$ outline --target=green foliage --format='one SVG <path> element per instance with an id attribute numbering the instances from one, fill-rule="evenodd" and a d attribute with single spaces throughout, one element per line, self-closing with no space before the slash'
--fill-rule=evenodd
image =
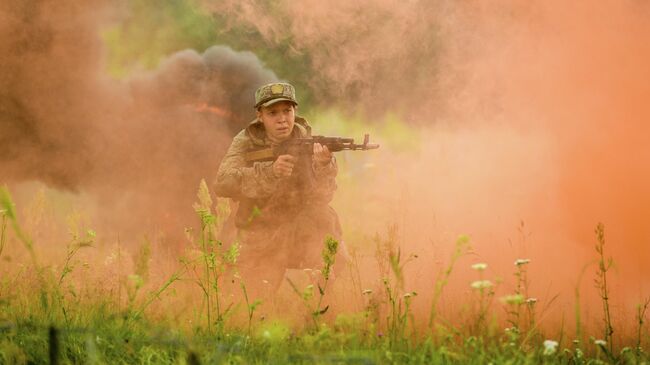
<path id="1" fill-rule="evenodd" d="M 126 11 L 128 15 L 121 22 L 103 31 L 103 37 L 109 49 L 108 58 L 108 71 L 113 75 L 119 77 L 125 76 L 134 69 L 154 69 L 162 59 L 173 53 L 190 48 L 202 51 L 213 45 L 218 43 L 217 36 L 218 27 L 213 18 L 202 10 L 194 0 L 174 0 L 161 2 L 152 0 L 128 0 Z"/>
<path id="2" fill-rule="evenodd" d="M 12 200 L 11 195 L 6 187 L 0 187 L 0 208 L 3 212 L 3 226 L 6 227 L 6 218 L 11 222 L 13 230 L 20 241 L 25 245 L 29 252 L 34 266 L 38 267 L 36 256 L 33 247 L 31 239 L 24 232 L 19 224 L 14 205 Z M 3 234 L 4 236 L 5 228 L 3 228 Z"/>
<path id="3" fill-rule="evenodd" d="M 169 1 L 141 0 L 128 0 L 127 15 L 120 22 L 103 31 L 103 37 L 108 49 L 108 72 L 115 77 L 125 77 L 135 70 L 146 69 L 154 69 L 165 58 L 176 52 L 187 49 L 194 49 L 201 52 L 213 45 L 226 45 L 237 51 L 252 51 L 270 69 L 282 79 L 290 80 L 296 87 L 300 100 L 301 107 L 309 108 L 315 101 L 313 97 L 311 63 L 308 55 L 296 52 L 291 46 L 291 38 L 286 38 L 270 44 L 262 34 L 253 26 L 235 24 L 224 15 L 217 13 L 211 14 L 196 0 L 173 0 Z"/>
<path id="4" fill-rule="evenodd" d="M 15 208 L 8 190 L 6 186 L 2 186 L 4 187 L 0 187 L 0 209 L 2 212 L 3 217 L 6 217 L 14 221 L 16 218 Z"/>
<path id="5" fill-rule="evenodd" d="M 223 296 L 221 287 L 224 275 L 228 267 L 235 264 L 239 253 L 239 246 L 237 242 L 233 242 L 228 249 L 224 249 L 223 243 L 216 238 L 223 226 L 229 210 L 221 200 L 217 205 L 216 213 L 212 213 L 213 203 L 209 189 L 205 180 L 201 180 L 197 194 L 198 202 L 194 204 L 194 209 L 201 223 L 201 227 L 199 240 L 196 244 L 201 256 L 192 260 L 183 258 L 182 262 L 185 266 L 185 270 L 196 273 L 195 281 L 202 291 L 204 296 L 208 334 L 212 332 L 213 325 L 219 334 L 223 333 L 226 318 L 230 315 L 233 303 L 231 303 L 224 308 L 223 303 Z M 203 264 L 201 275 L 197 271 L 197 260 Z M 249 301 L 244 288 L 243 289 L 247 301 Z M 250 311 L 252 305 L 248 304 Z"/>
<path id="6" fill-rule="evenodd" d="M 320 272 L 322 276 L 322 282 L 316 282 L 316 286 L 318 289 L 318 299 L 316 305 L 312 305 L 312 299 L 314 296 L 314 284 L 307 285 L 303 291 L 300 291 L 294 282 L 288 278 L 286 278 L 295 293 L 300 297 L 302 302 L 309 311 L 315 328 L 319 328 L 319 319 L 329 310 L 329 306 L 322 307 L 322 303 L 328 283 L 329 283 L 331 271 L 334 265 L 339 243 L 338 241 L 331 237 L 327 237 L 324 242 L 324 247 L 322 252 L 323 266 Z"/>
<path id="7" fill-rule="evenodd" d="M 388 308 L 386 320 L 386 330 L 388 335 L 389 347 L 393 349 L 408 349 L 414 333 L 414 327 L 408 327 L 414 323 L 413 315 L 410 310 L 412 299 L 418 294 L 413 291 L 407 292 L 404 287 L 405 283 L 404 278 L 404 266 L 418 257 L 414 253 L 402 259 L 401 248 L 398 241 L 398 229 L 396 225 L 391 225 L 388 229 L 386 238 L 381 237 L 378 233 L 375 237 L 376 248 L 375 257 L 377 261 L 382 284 Z"/>
<path id="8" fill-rule="evenodd" d="M 1 258 L 6 242 L 6 238 L 7 224 L 8 218 L 7 214 L 7 210 L 3 209 L 0 209 L 0 217 L 1 221 L 0 226 L 0 256 Z"/>
<path id="9" fill-rule="evenodd" d="M 337 241 L 331 237 L 327 237 L 325 241 L 325 246 L 322 252 L 323 266 L 322 274 L 326 281 L 330 276 L 330 271 L 334 264 L 335 258 L 338 248 L 338 241 Z"/>
<path id="10" fill-rule="evenodd" d="M 71 240 L 68 245 L 66 258 L 55 289 L 56 296 L 67 324 L 69 321 L 68 312 L 66 308 L 66 304 L 65 291 L 63 287 L 64 279 L 71 273 L 78 264 L 78 262 L 74 261 L 74 257 L 80 249 L 87 247 L 92 247 L 93 241 L 95 237 L 95 232 L 91 230 L 86 231 L 85 236 L 80 237 L 74 221 L 70 221 L 70 226 Z M 76 289 L 71 285 L 67 289 L 67 294 L 75 298 L 77 297 Z"/>
<path id="11" fill-rule="evenodd" d="M 361 142 L 360 138 L 366 133 L 371 133 L 371 142 L 381 141 L 382 147 L 389 150 L 393 153 L 411 152 L 416 151 L 420 148 L 422 141 L 417 129 L 410 127 L 405 121 L 394 114 L 389 114 L 380 119 L 370 119 L 361 114 L 355 115 L 350 115 L 334 108 L 323 109 L 313 108 L 303 115 L 314 127 L 318 134 L 327 135 L 342 135 L 355 138 L 357 143 Z"/>

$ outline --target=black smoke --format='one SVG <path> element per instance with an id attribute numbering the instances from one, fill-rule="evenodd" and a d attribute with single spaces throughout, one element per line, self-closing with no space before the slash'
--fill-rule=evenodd
<path id="1" fill-rule="evenodd" d="M 169 56 L 156 70 L 139 73 L 123 80 L 112 79 L 105 71 L 106 50 L 98 32 L 115 17 L 112 5 L 109 1 L 27 0 L 0 3 L 0 165 L 0 183 L 42 182 L 55 189 L 87 193 L 100 203 L 106 223 L 127 231 L 140 230 L 143 226 L 182 233 L 182 227 L 192 221 L 191 207 L 200 179 L 212 180 L 219 162 L 233 135 L 253 117 L 254 90 L 260 85 L 277 79 L 274 73 L 264 68 L 256 56 L 248 52 L 236 52 L 227 47 L 214 46 L 201 53 L 188 49 Z"/>

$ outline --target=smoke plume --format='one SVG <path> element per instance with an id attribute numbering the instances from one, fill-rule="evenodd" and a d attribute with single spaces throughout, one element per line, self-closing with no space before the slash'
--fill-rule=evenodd
<path id="1" fill-rule="evenodd" d="M 233 51 L 227 47 L 215 46 L 200 54 L 192 50 L 183 51 L 166 58 L 155 71 L 140 73 L 120 82 L 108 77 L 104 69 L 105 50 L 100 35 L 101 27 L 115 17 L 114 5 L 105 1 L 81 2 L 71 1 L 11 1 L 0 4 L 0 70 L 0 161 L 3 182 L 39 181 L 57 189 L 87 193 L 94 197 L 108 223 L 128 231 L 144 223 L 159 229 L 181 232 L 191 216 L 191 206 L 200 178 L 212 180 L 221 156 L 229 144 L 231 136 L 253 117 L 253 92 L 261 84 L 276 80 L 275 73 L 265 69 L 253 53 Z"/>

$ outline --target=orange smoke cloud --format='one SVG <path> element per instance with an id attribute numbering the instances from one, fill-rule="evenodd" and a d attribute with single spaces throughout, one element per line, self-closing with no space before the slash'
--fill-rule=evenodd
<path id="1" fill-rule="evenodd" d="M 530 231 L 528 254 L 535 258 L 531 271 L 535 288 L 560 292 L 560 304 L 573 302 L 573 288 L 584 265 L 595 259 L 595 227 L 597 222 L 605 223 L 606 249 L 617 264 L 612 273 L 614 285 L 612 300 L 622 319 L 650 290 L 647 284 L 650 271 L 644 264 L 650 259 L 648 223 L 644 220 L 650 213 L 650 150 L 645 142 L 650 134 L 650 107 L 645 101 L 650 94 L 650 45 L 649 6 L 638 1 L 591 3 L 544 2 L 537 4 L 510 2 L 496 6 L 476 2 L 468 3 L 455 10 L 453 19 L 444 30 L 448 53 L 444 57 L 449 73 L 444 83 L 457 93 L 447 98 L 450 108 L 444 117 L 466 125 L 460 129 L 453 125 L 452 141 L 468 134 L 475 141 L 463 149 L 459 168 L 463 178 L 482 177 L 478 187 L 465 183 L 460 193 L 472 199 L 457 198 L 455 205 L 466 203 L 471 211 L 482 210 L 469 227 L 481 230 L 492 240 L 478 248 L 479 253 L 510 265 L 514 256 L 508 245 L 495 245 L 492 241 L 514 235 L 515 219 L 521 217 Z M 592 278 L 596 268 L 593 264 L 582 283 L 588 300 L 595 305 Z M 593 305 L 590 318 L 592 324 L 599 323 L 598 307 Z M 472 215 L 465 212 L 454 219 L 466 223 L 472 221 Z M 446 165 L 434 160 L 437 167 Z"/>
<path id="2" fill-rule="evenodd" d="M 477 43 L 468 43 L 472 51 L 458 50 L 452 60 L 473 70 L 462 99 L 456 100 L 458 109 L 476 111 L 479 106 L 488 106 L 489 119 L 518 130 L 541 131 L 551 139 L 553 146 L 549 151 L 554 161 L 545 175 L 555 179 L 559 228 L 578 244 L 590 248 L 594 240 L 593 229 L 598 221 L 605 223 L 610 244 L 608 248 L 620 262 L 620 275 L 641 278 L 650 274 L 641 264 L 650 257 L 646 244 L 650 238 L 644 219 L 650 212 L 650 150 L 644 143 L 650 134 L 650 108 L 645 101 L 650 94 L 650 44 L 646 41 L 650 35 L 650 27 L 645 20 L 650 11 L 648 4 L 630 1 L 597 3 L 582 2 L 568 4 L 552 2 L 534 5 L 504 6 L 499 11 L 484 5 L 473 4 L 464 24 L 475 24 L 460 31 L 460 39 L 477 38 Z M 632 285 L 637 293 L 642 286 Z"/>
<path id="3" fill-rule="evenodd" d="M 389 222 L 400 222 L 402 245 L 413 251 L 426 252 L 413 270 L 420 273 L 411 285 L 429 290 L 435 277 L 431 262 L 445 258 L 454 236 L 462 232 L 474 236 L 476 255 L 466 260 L 490 262 L 492 275 L 507 279 L 501 291 L 512 290 L 513 259 L 531 256 L 532 289 L 547 301 L 560 292 L 556 314 L 573 310 L 573 289 L 584 266 L 596 259 L 594 228 L 599 221 L 606 225 L 606 251 L 615 259 L 613 301 L 623 317 L 642 297 L 650 294 L 650 270 L 643 264 L 650 259 L 650 230 L 645 218 L 650 215 L 650 149 L 647 144 L 649 134 L 650 58 L 650 4 L 636 1 L 571 2 L 549 1 L 541 2 L 401 2 L 389 1 L 280 3 L 271 11 L 250 0 L 206 5 L 256 28 L 271 42 L 291 40 L 292 49 L 311 55 L 314 73 L 329 81 L 318 85 L 344 102 L 366 105 L 371 111 L 397 111 L 417 129 L 423 142 L 417 154 L 395 154 L 384 147 L 377 164 L 373 186 L 356 198 L 376 208 L 357 223 L 360 230 L 381 232 Z M 585 295 L 592 304 L 595 297 L 591 279 L 596 267 L 590 266 L 581 282 Z M 457 279 L 458 288 L 466 288 L 473 274 L 467 272 Z M 587 319 L 598 324 L 598 306 L 591 306 Z"/>

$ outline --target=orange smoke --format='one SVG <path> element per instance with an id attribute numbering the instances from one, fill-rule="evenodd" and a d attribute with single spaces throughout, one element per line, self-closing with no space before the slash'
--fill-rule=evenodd
<path id="1" fill-rule="evenodd" d="M 650 295 L 650 270 L 644 263 L 650 261 L 650 226 L 646 221 L 650 213 L 650 126 L 650 106 L 647 102 L 650 92 L 650 27 L 650 4 L 631 1 L 580 2 L 547 2 L 531 4 L 512 1 L 496 6 L 478 2 L 467 3 L 454 11 L 455 18 L 444 31 L 448 51 L 446 62 L 448 74 L 443 82 L 456 92 L 446 98 L 451 108 L 445 118 L 454 120 L 450 140 L 455 140 L 466 134 L 475 141 L 463 149 L 460 163 L 464 178 L 481 177 L 480 186 L 466 185 L 452 204 L 468 206 L 469 210 L 453 219 L 466 223 L 472 220 L 472 211 L 482 211 L 468 229 L 480 230 L 491 239 L 476 250 L 484 256 L 511 265 L 515 246 L 494 244 L 494 239 L 505 241 L 506 237 L 516 237 L 515 224 L 519 217 L 528 224 L 528 255 L 533 255 L 532 278 L 535 289 L 561 293 L 557 304 L 565 303 L 570 314 L 574 286 L 578 285 L 578 276 L 584 266 L 596 258 L 594 229 L 598 221 L 605 224 L 606 252 L 614 258 L 612 301 L 619 312 L 619 326 L 626 327 L 625 317 L 643 297 Z M 596 265 L 591 265 L 582 281 L 583 294 L 591 304 L 588 322 L 593 325 L 601 323 L 592 280 Z M 504 275 L 514 267 L 503 266 Z M 438 168 L 446 162 L 434 160 Z M 445 185 L 444 178 L 434 183 Z M 467 127 L 458 129 L 459 121 Z"/>
<path id="2" fill-rule="evenodd" d="M 296 3 L 282 2 L 271 12 L 252 1 L 226 1 L 209 7 L 257 28 L 271 43 L 292 39 L 291 49 L 311 55 L 314 73 L 322 77 L 337 101 L 363 105 L 372 111 L 396 111 L 416 129 L 422 142 L 417 154 L 396 153 L 383 147 L 375 170 L 367 172 L 376 181 L 353 198 L 371 203 L 372 211 L 348 208 L 340 197 L 338 208 L 364 218 L 348 226 L 348 231 L 383 232 L 387 223 L 400 223 L 402 246 L 421 255 L 409 284 L 427 295 L 438 269 L 433 263 L 445 260 L 456 234 L 470 233 L 476 252 L 461 265 L 483 260 L 490 264 L 489 274 L 505 280 L 499 291 L 506 293 L 512 290 L 515 258 L 531 258 L 531 291 L 548 303 L 558 293 L 553 305 L 556 320 L 573 312 L 574 288 L 580 286 L 588 303 L 586 318 L 593 327 L 601 322 L 592 282 L 596 257 L 594 228 L 599 221 L 605 223 L 607 253 L 614 258 L 612 301 L 622 320 L 642 297 L 650 295 L 650 270 L 643 264 L 650 259 L 650 226 L 646 221 L 650 213 L 650 107 L 647 101 L 650 96 L 650 4 L 638 1 L 518 2 L 398 2 L 387 0 L 355 3 L 340 1 L 321 6 L 312 1 Z M 475 273 L 468 270 L 457 277 L 455 289 L 463 299 Z M 578 274 L 590 263 L 583 279 Z"/>
<path id="3" fill-rule="evenodd" d="M 475 111 L 480 102 L 494 108 L 492 120 L 519 130 L 542 131 L 553 141 L 554 147 L 548 152 L 555 158 L 548 175 L 556 179 L 559 227 L 573 242 L 590 249 L 594 240 L 593 229 L 598 221 L 605 223 L 609 250 L 620 263 L 619 267 L 621 276 L 631 275 L 626 287 L 640 295 L 642 287 L 639 280 L 650 274 L 640 263 L 650 259 L 648 223 L 643 222 L 650 212 L 650 149 L 646 144 L 650 135 L 650 107 L 646 102 L 650 92 L 650 42 L 650 25 L 646 20 L 650 12 L 649 4 L 632 1 L 607 1 L 596 4 L 589 2 L 546 2 L 535 5 L 519 5 L 515 2 L 503 7 L 508 13 L 476 3 L 468 7 L 465 20 L 474 23 L 474 27 L 460 31 L 462 40 L 471 35 L 477 37 L 471 57 L 463 50 L 453 56 L 457 63 L 470 68 L 473 73 L 465 91 L 466 99 L 459 101 L 459 108 Z"/>

